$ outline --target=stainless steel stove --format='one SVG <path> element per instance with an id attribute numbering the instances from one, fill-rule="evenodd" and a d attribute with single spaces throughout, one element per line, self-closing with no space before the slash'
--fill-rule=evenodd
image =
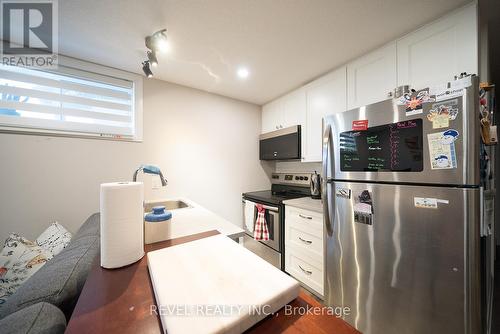
<path id="1" fill-rule="evenodd" d="M 284 270 L 284 232 L 285 213 L 283 201 L 285 200 L 310 196 L 310 182 L 311 174 L 301 173 L 273 173 L 271 179 L 272 185 L 270 190 L 242 193 L 242 199 L 244 218 L 244 227 L 246 234 L 243 240 L 243 245 L 247 248 L 282 270 Z M 270 234 L 269 241 L 257 241 L 253 239 L 253 227 L 258 211 L 254 208 L 255 204 L 262 204 L 266 210 L 265 216 L 268 228 Z"/>

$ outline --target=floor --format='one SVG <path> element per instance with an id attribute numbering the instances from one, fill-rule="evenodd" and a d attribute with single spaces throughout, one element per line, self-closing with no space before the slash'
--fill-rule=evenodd
<path id="1" fill-rule="evenodd" d="M 244 333 L 247 334 L 263 334 L 274 333 L 297 334 L 307 334 L 311 333 L 318 334 L 361 334 L 361 333 L 339 318 L 331 315 L 321 314 L 315 315 L 306 313 L 302 315 L 296 314 L 286 314 L 286 310 L 282 309 L 275 314 L 270 316 L 265 320 L 260 322 Z M 305 289 L 301 287 L 300 296 L 289 304 L 295 311 L 304 310 L 308 308 L 320 308 L 324 307 L 320 299 L 315 296 Z"/>

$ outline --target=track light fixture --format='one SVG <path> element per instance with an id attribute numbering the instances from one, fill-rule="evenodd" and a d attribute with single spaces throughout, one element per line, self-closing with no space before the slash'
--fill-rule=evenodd
<path id="1" fill-rule="evenodd" d="M 156 52 L 154 51 L 148 51 L 147 54 L 149 62 L 153 67 L 155 67 L 159 64 L 158 63 L 156 55 Z"/>
<path id="2" fill-rule="evenodd" d="M 147 60 L 142 62 L 142 68 L 145 75 L 150 79 L 153 75 L 151 70 L 151 66 L 155 67 L 158 65 L 157 54 L 159 52 L 164 52 L 168 51 L 169 46 L 168 45 L 166 33 L 166 29 L 162 29 L 149 36 L 145 37 L 145 44 L 148 49 L 147 54 Z"/>
<path id="3" fill-rule="evenodd" d="M 149 60 L 147 60 L 142 63 L 142 67 L 143 71 L 147 78 L 151 78 L 153 75 L 153 74 L 150 68 L 150 64 Z"/>
<path id="4" fill-rule="evenodd" d="M 146 37 L 145 41 L 146 47 L 154 52 L 166 52 L 168 49 L 168 43 L 166 33 L 166 29 L 162 29 L 154 33 L 153 35 Z"/>

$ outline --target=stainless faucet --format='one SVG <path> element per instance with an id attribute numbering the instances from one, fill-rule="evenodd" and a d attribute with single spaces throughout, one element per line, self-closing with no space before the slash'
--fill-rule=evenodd
<path id="1" fill-rule="evenodd" d="M 139 173 L 142 169 L 143 173 L 150 174 L 159 175 L 161 182 L 161 184 L 163 187 L 167 185 L 168 181 L 164 178 L 162 173 L 159 167 L 152 165 L 142 165 L 134 172 L 133 177 L 133 182 L 136 182 L 138 173 Z"/>

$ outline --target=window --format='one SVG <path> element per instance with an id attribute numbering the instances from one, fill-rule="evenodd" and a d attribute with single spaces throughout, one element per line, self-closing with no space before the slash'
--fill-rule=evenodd
<path id="1" fill-rule="evenodd" d="M 64 135 L 91 136 L 114 139 L 142 140 L 142 78 L 138 75 L 101 66 L 65 58 L 64 62 L 60 57 L 58 70 L 44 70 L 2 65 L 0 63 L 0 126 L 3 131 L 40 132 Z"/>

